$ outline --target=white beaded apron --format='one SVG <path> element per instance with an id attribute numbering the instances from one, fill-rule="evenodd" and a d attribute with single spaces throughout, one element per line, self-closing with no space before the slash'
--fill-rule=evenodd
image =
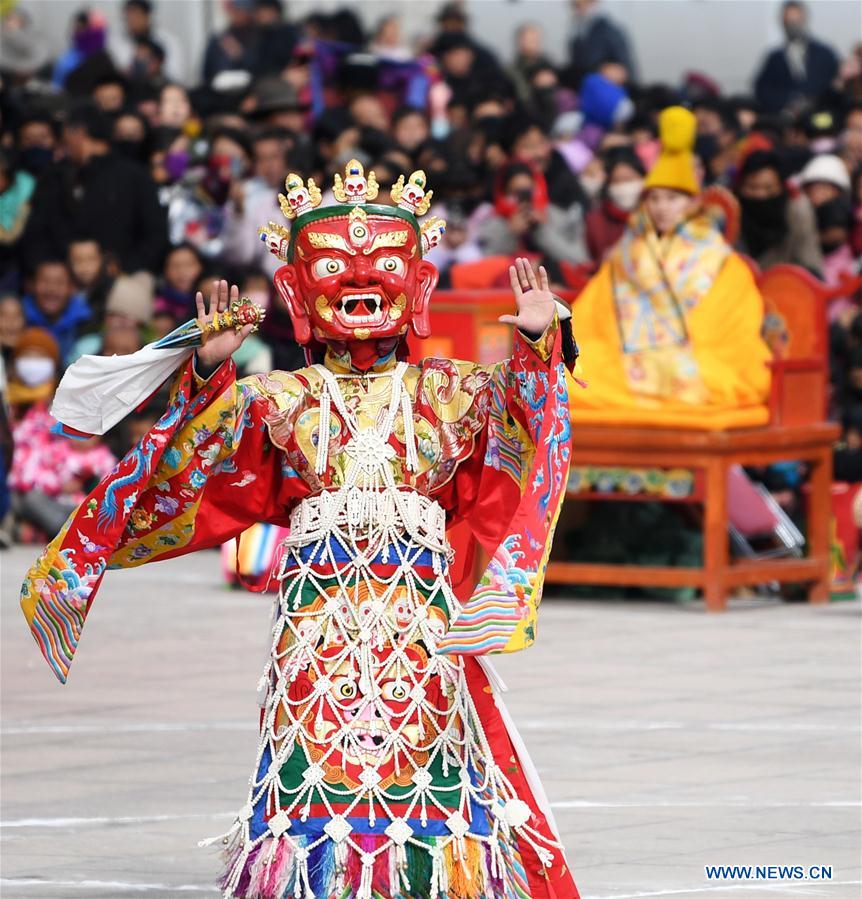
<path id="1" fill-rule="evenodd" d="M 435 646 L 460 609 L 446 574 L 451 554 L 445 535 L 446 514 L 436 501 L 396 481 L 397 465 L 413 473 L 418 467 L 411 398 L 403 378 L 408 364 L 402 362 L 391 372 L 371 376 L 391 379 L 389 400 L 373 427 L 360 428 L 339 387 L 340 376 L 316 365 L 323 381 L 316 461 L 318 476 L 328 471 L 332 403 L 349 433 L 342 486 L 305 498 L 294 511 L 279 575 L 281 586 L 274 607 L 271 648 L 260 685 L 263 694 L 260 742 L 247 801 L 230 831 L 221 840 L 226 845 L 227 869 L 222 881 L 225 897 L 439 897 L 523 897 L 530 892 L 517 844 L 525 840 L 546 866 L 552 862 L 551 843 L 529 824 L 530 811 L 495 762 L 466 683 L 461 657 L 436 653 Z M 406 456 L 400 460 L 390 441 L 400 413 Z"/>

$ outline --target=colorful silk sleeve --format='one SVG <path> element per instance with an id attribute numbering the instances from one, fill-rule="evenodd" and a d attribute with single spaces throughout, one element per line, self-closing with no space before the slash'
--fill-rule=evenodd
<path id="1" fill-rule="evenodd" d="M 491 393 L 486 428 L 473 457 L 458 475 L 457 490 L 468 506 L 461 509 L 476 538 L 492 556 L 489 564 L 443 641 L 441 651 L 473 655 L 498 652 L 511 652 L 526 648 L 535 640 L 537 613 L 553 535 L 564 494 L 570 459 L 571 426 L 569 417 L 567 381 L 557 318 L 535 342 L 516 334 L 513 358 L 494 369 L 488 388 Z"/>
<path id="2" fill-rule="evenodd" d="M 234 363 L 226 364 L 204 383 L 195 378 L 190 360 L 175 378 L 167 411 L 147 434 L 96 487 L 76 509 L 27 574 L 20 595 L 24 616 L 40 649 L 57 678 L 65 684 L 87 614 L 107 568 L 125 568 L 215 545 L 236 535 L 256 521 L 277 520 L 286 515 L 298 484 L 269 440 L 264 418 L 268 403 L 254 388 L 254 380 L 236 382 Z"/>

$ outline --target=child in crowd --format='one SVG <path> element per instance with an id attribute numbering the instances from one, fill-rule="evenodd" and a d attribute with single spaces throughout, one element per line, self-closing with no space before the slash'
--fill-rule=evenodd
<path id="1" fill-rule="evenodd" d="M 57 341 L 50 332 L 42 328 L 29 327 L 23 329 L 16 340 L 7 375 L 8 381 L 7 396 L 13 422 L 20 422 L 32 406 L 48 403 L 53 395 L 59 376 L 60 352 Z"/>
<path id="2" fill-rule="evenodd" d="M 19 525 L 19 538 L 39 539 L 56 534 L 73 508 L 82 501 L 88 490 L 116 464 L 116 458 L 97 436 L 82 442 L 51 433 L 55 420 L 48 411 L 58 379 L 59 346 L 51 334 L 41 328 L 28 328 L 22 333 L 14 353 L 12 374 L 9 384 L 9 398 L 14 417 L 13 439 L 15 449 L 9 477 L 14 513 Z"/>

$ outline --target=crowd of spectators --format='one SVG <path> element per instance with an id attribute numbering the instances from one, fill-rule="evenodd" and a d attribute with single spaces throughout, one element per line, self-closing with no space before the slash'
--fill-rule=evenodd
<path id="1" fill-rule="evenodd" d="M 244 346 L 237 365 L 245 373 L 303 365 L 286 312 L 273 301 L 271 275 L 278 264 L 257 237 L 258 226 L 280 218 L 277 195 L 289 170 L 325 185 L 355 156 L 387 187 L 401 172 L 424 169 L 449 227 L 430 257 L 449 286 L 453 266 L 497 255 L 526 254 L 545 265 L 556 284 L 564 284 L 574 268 L 598 264 L 616 242 L 639 199 L 645 173 L 658 154 L 657 117 L 662 108 L 682 102 L 696 113 L 698 125 L 696 151 L 704 186 L 720 185 L 737 198 L 741 217 L 737 248 L 762 267 L 795 262 L 835 287 L 858 269 L 862 250 L 862 43 L 846 59 L 812 36 L 806 5 L 790 1 L 779 7 L 785 41 L 763 57 L 748 94 L 728 96 L 708 75 L 692 69 L 678 85 L 649 83 L 636 65 L 636 41 L 594 0 L 574 0 L 568 61 L 558 66 L 546 55 L 542 25 L 528 21 L 517 29 L 512 48 L 487 47 L 474 34 L 462 3 L 441 6 L 432 32 L 409 44 L 395 15 L 366 30 L 353 6 L 292 21 L 283 0 L 225 0 L 227 27 L 210 38 L 192 83 L 178 81 L 183 37 L 163 29 L 154 0 L 125 0 L 122 28 L 109 30 L 101 14 L 84 8 L 73 17 L 68 50 L 53 60 L 22 4 L 4 4 L 0 152 L 0 347 L 7 379 L 8 414 L 3 422 L 0 485 L 8 478 L 18 528 L 51 535 L 68 509 L 159 413 L 157 401 L 104 440 L 66 441 L 51 435 L 47 407 L 62 369 L 83 353 L 130 353 L 195 315 L 194 293 L 216 278 L 228 278 L 269 310 L 264 329 Z M 843 420 L 849 449 L 862 447 L 862 323 L 855 295 L 830 301 L 834 416 Z"/>

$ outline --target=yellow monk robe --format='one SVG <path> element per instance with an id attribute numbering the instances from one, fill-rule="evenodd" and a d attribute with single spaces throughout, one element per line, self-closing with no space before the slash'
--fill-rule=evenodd
<path id="1" fill-rule="evenodd" d="M 634 215 L 619 244 L 573 304 L 573 330 L 580 349 L 587 389 L 569 392 L 574 424 L 602 424 L 697 429 L 720 429 L 756 426 L 766 424 L 770 374 L 767 364 L 772 355 L 760 335 L 764 305 L 748 265 L 730 248 L 705 212 L 694 215 L 665 238 L 658 235 L 644 210 Z"/>

